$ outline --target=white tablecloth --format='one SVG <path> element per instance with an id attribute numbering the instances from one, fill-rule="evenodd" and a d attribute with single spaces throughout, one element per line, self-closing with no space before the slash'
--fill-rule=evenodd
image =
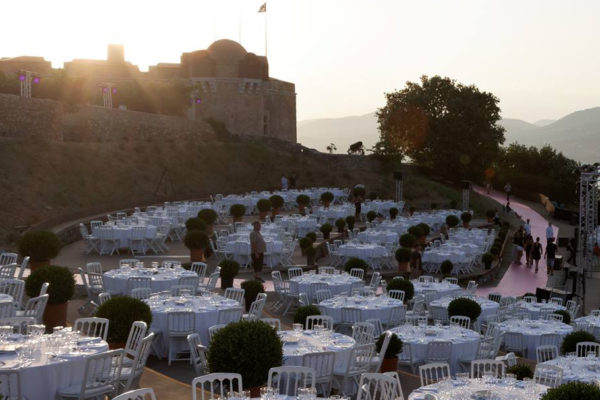
<path id="1" fill-rule="evenodd" d="M 132 235 L 133 229 L 135 227 L 146 227 L 146 233 L 145 237 L 148 239 L 151 239 L 155 237 L 157 232 L 157 227 L 153 225 L 142 225 L 138 224 L 134 225 L 110 225 L 106 224 L 102 226 L 105 228 L 109 226 L 112 231 L 115 238 L 119 240 L 119 247 L 124 248 L 129 247 L 129 241 Z M 100 235 L 97 228 L 93 228 L 91 233 L 96 236 Z"/>
<path id="2" fill-rule="evenodd" d="M 331 206 L 328 208 L 320 207 L 313 212 L 319 217 L 327 217 L 328 219 L 335 220 L 341 218 L 345 219 L 348 216 L 354 216 L 355 212 L 354 206 L 348 205 L 341 205 L 337 206 Z"/>
<path id="3" fill-rule="evenodd" d="M 424 294 L 425 291 L 434 291 L 438 294 L 437 298 L 444 297 L 455 293 L 461 290 L 459 285 L 449 283 L 444 281 L 440 282 L 421 283 L 417 280 L 413 280 L 412 282 L 414 286 L 415 295 L 420 294 Z"/>
<path id="4" fill-rule="evenodd" d="M 600 379 L 600 359 L 597 357 L 591 357 L 561 356 L 557 358 L 543 363 L 541 364 L 558 366 L 563 369 L 563 383 L 575 381 L 586 382 L 592 383 L 594 381 Z"/>
<path id="5" fill-rule="evenodd" d="M 290 279 L 298 283 L 300 293 L 305 293 L 310 294 L 310 285 L 313 283 L 326 283 L 334 296 L 343 292 L 349 292 L 351 289 L 352 283 L 362 281 L 358 277 L 353 277 L 346 273 L 342 274 L 336 274 L 332 275 L 328 274 L 306 274 L 292 278 Z M 291 293 L 295 295 L 299 293 Z"/>
<path id="6" fill-rule="evenodd" d="M 367 262 L 369 265 L 376 264 L 374 261 L 375 259 L 383 257 L 387 255 L 387 249 L 383 246 L 375 244 L 346 243 L 338 247 L 338 251 L 340 255 L 347 258 L 356 257 L 360 258 Z"/>
<path id="7" fill-rule="evenodd" d="M 494 302 L 481 297 L 474 297 L 470 299 L 477 301 L 476 302 L 481 306 L 481 313 L 477 320 L 480 323 L 486 320 L 488 316 L 495 315 L 498 311 L 499 307 L 499 303 Z M 432 306 L 441 306 L 447 309 L 451 301 L 454 300 L 454 297 L 447 296 L 440 299 L 432 301 L 430 304 Z"/>
<path id="8" fill-rule="evenodd" d="M 408 400 L 423 400 L 428 393 L 435 395 L 438 400 L 443 400 L 476 399 L 473 396 L 476 392 L 489 390 L 493 396 L 491 399 L 496 400 L 531 400 L 538 399 L 547 391 L 548 387 L 538 384 L 532 383 L 530 390 L 523 381 L 516 381 L 512 384 L 505 380 L 494 380 L 490 383 L 486 383 L 484 379 L 469 379 L 465 381 L 453 380 L 449 382 L 442 382 L 420 388 L 414 391 L 409 395 Z"/>
<path id="9" fill-rule="evenodd" d="M 597 340 L 600 340 L 600 317 L 586 316 L 575 319 L 575 323 L 579 324 L 584 323 L 590 325 L 593 329 L 592 331 Z"/>
<path id="10" fill-rule="evenodd" d="M 380 319 L 382 323 L 386 324 L 389 320 L 390 312 L 393 307 L 403 306 L 403 302 L 384 296 L 373 296 L 369 297 L 363 296 L 354 296 L 350 297 L 344 296 L 338 296 L 331 299 L 322 301 L 319 305 L 322 314 L 333 317 L 335 323 L 341 322 L 341 308 L 346 307 L 357 308 L 361 310 L 362 320 L 371 319 Z"/>
<path id="11" fill-rule="evenodd" d="M 529 315 L 531 319 L 540 319 L 541 315 L 541 309 L 550 309 L 554 311 L 561 310 L 566 310 L 565 306 L 549 303 L 528 303 L 524 301 L 520 301 L 517 305 L 522 311 L 526 311 Z"/>
<path id="12" fill-rule="evenodd" d="M 399 239 L 399 235 L 395 232 L 391 231 L 386 231 L 370 229 L 366 230 L 358 233 L 358 240 L 363 243 L 386 244 L 393 244 L 398 243 Z"/>
<path id="13" fill-rule="evenodd" d="M 455 326 L 444 326 L 440 327 L 430 326 L 414 326 L 410 324 L 405 324 L 390 330 L 397 334 L 404 343 L 410 343 L 413 357 L 417 359 L 426 360 L 428 343 L 435 341 L 449 341 L 453 343 L 450 365 L 452 373 L 460 372 L 459 360 L 471 360 L 475 358 L 480 340 L 480 336 L 477 332 Z"/>
<path id="14" fill-rule="evenodd" d="M 193 311 L 195 314 L 195 331 L 200 335 L 202 342 L 207 347 L 209 343 L 208 328 L 218 323 L 218 310 L 240 307 L 239 303 L 234 300 L 228 299 L 218 295 L 211 296 L 175 297 L 169 297 L 153 296 L 145 302 L 150 306 L 153 318 L 151 328 L 162 332 L 162 335 L 155 339 L 155 349 L 159 352 L 161 356 L 167 356 L 169 347 L 168 340 L 168 313 L 174 311 Z M 187 342 L 176 345 L 178 349 L 187 349 Z"/>
<path id="15" fill-rule="evenodd" d="M 573 331 L 573 327 L 558 321 L 548 320 L 538 321 L 511 319 L 498 324 L 498 328 L 503 332 L 519 332 L 523 334 L 525 343 L 527 348 L 527 358 L 532 359 L 536 359 L 536 349 L 540 344 L 540 336 L 543 334 L 551 334 L 555 333 L 560 334 L 562 338 Z"/>
<path id="16" fill-rule="evenodd" d="M 398 209 L 401 213 L 403 206 L 403 202 L 397 203 L 393 201 L 389 200 L 375 200 L 373 201 L 367 201 L 362 204 L 361 211 L 362 214 L 366 214 L 370 211 L 374 211 L 379 214 L 383 215 L 385 217 L 389 217 L 389 210 L 394 207 Z"/>
<path id="17" fill-rule="evenodd" d="M 344 369 L 350 361 L 350 354 L 355 342 L 351 337 L 338 333 L 328 331 L 322 334 L 326 336 L 320 336 L 314 331 L 301 331 L 299 336 L 295 331 L 283 331 L 279 332 L 281 338 L 284 343 L 283 350 L 283 365 L 296 366 L 302 366 L 302 356 L 309 353 L 315 353 L 327 351 L 331 351 L 335 352 L 335 365 L 334 370 Z"/>
<path id="18" fill-rule="evenodd" d="M 195 272 L 189 271 L 182 268 L 157 268 L 159 269 L 145 268 L 140 269 L 125 267 L 123 268 L 111 270 L 104 273 L 104 289 L 112 294 L 128 294 L 128 279 L 131 277 L 142 277 L 146 276 L 152 278 L 151 286 L 152 292 L 169 291 L 172 286 L 177 284 L 179 278 L 187 276 L 196 276 Z"/>

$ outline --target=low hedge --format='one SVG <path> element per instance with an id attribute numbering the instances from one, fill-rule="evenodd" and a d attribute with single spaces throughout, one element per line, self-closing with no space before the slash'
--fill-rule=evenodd
<path id="1" fill-rule="evenodd" d="M 455 227 L 460 223 L 459 218 L 454 215 L 448 215 L 446 218 L 446 224 L 451 228 Z"/>
<path id="2" fill-rule="evenodd" d="M 149 306 L 144 301 L 127 296 L 116 296 L 101 304 L 96 312 L 95 316 L 108 319 L 109 321 L 108 341 L 112 343 L 126 343 L 131 326 L 136 321 L 144 321 L 150 328 L 152 321 L 152 313 Z"/>
<path id="3" fill-rule="evenodd" d="M 403 343 L 399 337 L 394 333 L 393 333 L 390 339 L 388 346 L 384 355 L 385 359 L 397 358 L 397 355 L 402 352 Z M 386 334 L 381 334 L 376 342 L 376 350 L 378 354 L 381 350 L 381 348 L 385 339 Z"/>
<path id="4" fill-rule="evenodd" d="M 75 280 L 71 271 L 67 267 L 55 266 L 45 266 L 47 267 L 38 268 L 27 277 L 25 281 L 25 292 L 30 298 L 39 296 L 40 290 L 44 282 L 50 283 L 47 292 L 49 296 L 48 300 L 48 304 L 62 304 L 67 302 L 73 297 L 75 288 Z"/>
<path id="5" fill-rule="evenodd" d="M 401 278 L 393 278 L 387 285 L 387 290 L 402 290 L 405 294 L 404 299 L 404 303 L 406 303 L 414 297 L 414 287 L 413 283 L 409 280 Z"/>
<path id="6" fill-rule="evenodd" d="M 30 256 L 30 261 L 47 261 L 53 259 L 59 254 L 62 244 L 57 235 L 49 231 L 30 231 L 21 237 L 18 243 L 18 252 L 24 257 Z"/>
<path id="7" fill-rule="evenodd" d="M 480 305 L 475 301 L 471 299 L 462 297 L 464 298 L 458 298 L 451 301 L 448 306 L 448 316 L 450 317 L 459 315 L 466 316 L 470 318 L 472 322 L 475 322 L 480 315 L 482 310 Z"/>
<path id="8" fill-rule="evenodd" d="M 592 383 L 587 383 L 575 381 L 573 382 L 566 383 L 554 388 L 549 388 L 546 393 L 541 396 L 540 400 L 600 400 L 600 388 L 596 385 Z"/>
<path id="9" fill-rule="evenodd" d="M 305 326 L 306 320 L 308 316 L 315 315 L 321 315 L 319 308 L 313 305 L 306 306 L 302 306 L 298 308 L 294 314 L 294 323 L 302 324 L 303 328 Z"/>
<path id="10" fill-rule="evenodd" d="M 516 375 L 516 379 L 518 380 L 522 380 L 525 378 L 533 378 L 533 372 L 531 368 L 527 365 L 522 364 L 518 364 L 507 368 L 506 371 L 507 374 L 512 374 Z"/>
<path id="11" fill-rule="evenodd" d="M 367 263 L 367 262 L 360 258 L 356 257 L 351 257 L 351 258 L 347 260 L 344 266 L 344 270 L 349 273 L 351 269 L 358 268 L 363 270 L 364 272 L 363 277 L 364 275 L 365 277 L 369 267 Z"/>
<path id="12" fill-rule="evenodd" d="M 565 336 L 562 343 L 561 349 L 563 354 L 569 353 L 571 352 L 575 352 L 576 350 L 577 343 L 584 342 L 598 342 L 593 334 L 589 333 L 585 331 L 575 331 Z"/>

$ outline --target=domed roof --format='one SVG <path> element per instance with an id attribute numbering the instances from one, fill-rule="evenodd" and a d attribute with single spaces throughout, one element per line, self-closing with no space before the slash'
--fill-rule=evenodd
<path id="1" fill-rule="evenodd" d="M 231 40 L 225 39 L 215 41 L 215 42 L 209 46 L 207 50 L 215 61 L 218 63 L 227 63 L 227 64 L 239 62 L 247 53 L 243 46 L 236 42 Z"/>

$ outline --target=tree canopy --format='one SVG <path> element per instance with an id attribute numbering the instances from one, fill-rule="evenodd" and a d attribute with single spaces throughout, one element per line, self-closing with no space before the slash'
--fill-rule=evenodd
<path id="1" fill-rule="evenodd" d="M 500 152 L 500 146 L 504 141 L 504 129 L 496 124 L 500 118 L 499 100 L 493 94 L 481 91 L 473 85 L 465 86 L 449 78 L 423 76 L 420 83 L 407 82 L 404 89 L 386 94 L 387 104 L 377 112 L 380 135 L 380 139 L 373 150 L 377 154 L 384 156 L 401 157 L 407 156 L 420 165 L 436 169 L 440 174 L 453 178 L 480 178 Z"/>

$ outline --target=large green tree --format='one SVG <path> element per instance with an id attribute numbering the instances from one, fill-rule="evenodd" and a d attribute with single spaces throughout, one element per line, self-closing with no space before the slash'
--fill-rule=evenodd
<path id="1" fill-rule="evenodd" d="M 501 145 L 504 141 L 504 129 L 496 124 L 500 118 L 499 100 L 493 94 L 481 91 L 473 85 L 465 86 L 449 78 L 423 76 L 420 83 L 407 82 L 404 89 L 386 94 L 387 104 L 377 112 L 380 135 L 380 139 L 374 149 L 374 153 L 385 156 L 407 156 L 420 165 L 435 169 L 439 174 L 454 178 L 481 178 L 485 170 L 499 154 Z"/>

